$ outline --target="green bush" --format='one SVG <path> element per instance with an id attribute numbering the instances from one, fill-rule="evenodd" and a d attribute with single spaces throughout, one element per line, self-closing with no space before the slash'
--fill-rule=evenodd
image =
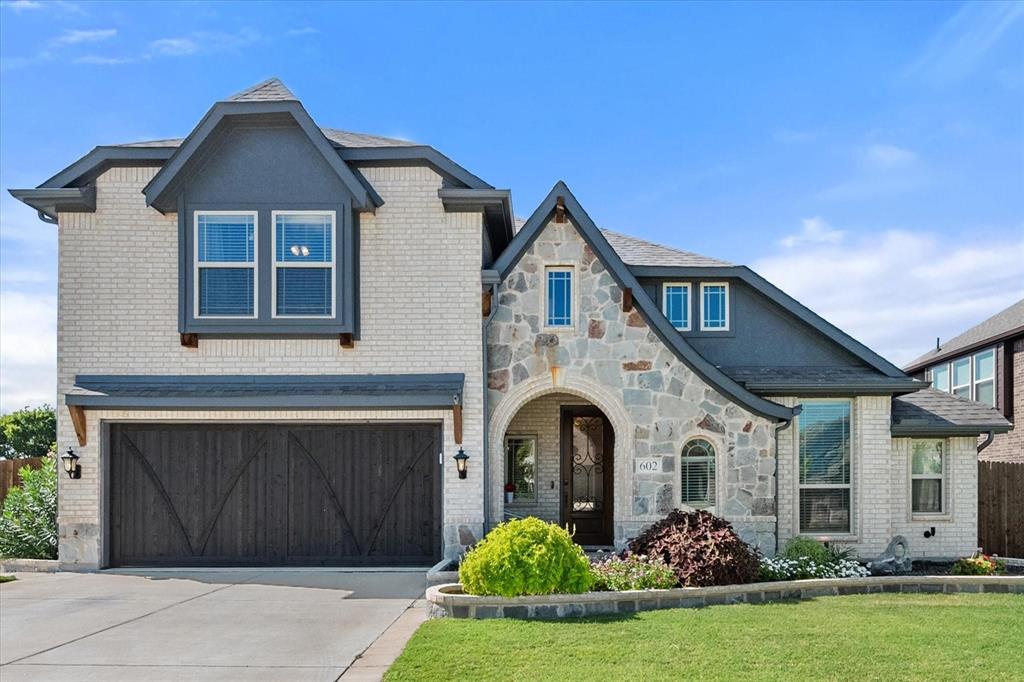
<path id="1" fill-rule="evenodd" d="M 57 559 L 57 478 L 55 463 L 47 460 L 40 469 L 23 468 L 18 472 L 22 482 L 20 487 L 13 487 L 8 491 L 0 518 L 0 556 L 12 558 L 43 559 Z"/>
<path id="2" fill-rule="evenodd" d="M 498 595 L 506 597 L 560 593 L 581 593 L 589 590 L 594 582 L 589 563 L 582 549 L 574 543 L 568 532 L 558 526 L 532 517 L 510 521 L 497 526 L 465 556 L 459 567 L 459 578 L 464 590 L 471 595 Z"/>
<path id="3" fill-rule="evenodd" d="M 653 524 L 628 544 L 629 553 L 662 559 L 673 570 L 680 585 L 687 587 L 739 584 L 754 582 L 759 576 L 758 554 L 742 541 L 727 521 L 702 510 L 686 512 L 675 509 L 664 519 Z"/>
<path id="4" fill-rule="evenodd" d="M 797 536 L 788 541 L 782 554 L 784 558 L 793 560 L 808 559 L 819 565 L 826 565 L 834 562 L 837 558 L 824 544 L 812 538 L 801 536 Z"/>
<path id="5" fill-rule="evenodd" d="M 652 558 L 642 555 L 629 555 L 624 558 L 614 555 L 607 559 L 594 563 L 592 567 L 595 591 L 611 591 L 657 589 L 669 589 L 677 586 L 678 582 L 673 571 L 660 557 Z"/>

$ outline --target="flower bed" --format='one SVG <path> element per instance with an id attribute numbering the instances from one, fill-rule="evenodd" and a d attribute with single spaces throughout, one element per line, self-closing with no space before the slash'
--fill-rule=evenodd
<path id="1" fill-rule="evenodd" d="M 639 611 L 672 608 L 697 608 L 721 604 L 758 603 L 864 593 L 921 593 L 990 592 L 1024 594 L 1024 576 L 887 576 L 785 581 L 709 587 L 541 595 L 509 598 L 464 594 L 459 584 L 434 586 L 427 590 L 426 597 L 435 616 L 449 616 L 457 618 L 497 618 L 550 619 L 632 613 Z"/>

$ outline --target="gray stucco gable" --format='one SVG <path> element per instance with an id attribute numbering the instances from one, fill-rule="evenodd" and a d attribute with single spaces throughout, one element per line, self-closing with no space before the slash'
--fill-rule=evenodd
<path id="1" fill-rule="evenodd" d="M 547 224 L 560 202 L 564 205 L 565 211 L 583 238 L 608 270 L 619 286 L 632 292 L 634 304 L 653 332 L 685 365 L 726 397 L 756 414 L 778 420 L 787 421 L 799 413 L 799 407 L 789 408 L 760 397 L 745 389 L 700 355 L 674 330 L 608 242 L 563 181 L 558 181 L 495 263 L 494 267 L 504 279 Z"/>

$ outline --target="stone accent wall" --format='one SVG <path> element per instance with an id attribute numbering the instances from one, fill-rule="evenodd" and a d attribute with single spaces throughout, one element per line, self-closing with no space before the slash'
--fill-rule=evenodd
<path id="1" fill-rule="evenodd" d="M 562 368 L 560 381 L 607 412 L 610 408 L 622 416 L 609 415 L 616 432 L 615 511 L 615 541 L 617 546 L 680 504 L 678 457 L 686 440 L 699 436 L 711 440 L 718 451 L 718 513 L 728 518 L 747 541 L 757 544 L 768 554 L 774 553 L 775 496 L 774 489 L 775 462 L 773 424 L 730 402 L 691 371 L 654 334 L 636 309 L 628 313 L 621 310 L 622 291 L 571 223 L 550 222 L 500 285 L 497 308 L 488 333 L 488 398 L 492 413 L 491 434 L 501 437 L 507 424 L 494 422 L 510 409 L 517 410 L 551 377 L 551 367 Z M 575 328 L 546 329 L 543 325 L 544 267 L 573 265 L 575 272 Z M 661 461 L 660 473 L 634 472 L 636 457 L 654 457 Z M 491 446 L 492 470 L 502 470 L 502 448 Z M 491 486 L 500 500 L 502 479 L 492 475 Z"/>
<path id="2" fill-rule="evenodd" d="M 910 438 L 891 438 L 889 422 L 891 399 L 883 396 L 861 396 L 853 399 L 852 419 L 853 534 L 825 538 L 853 547 L 861 558 L 870 559 L 880 555 L 894 535 L 905 535 L 914 558 L 951 558 L 969 554 L 977 544 L 977 460 L 973 438 L 946 438 L 948 472 L 947 489 L 950 513 L 941 518 L 912 516 L 910 512 Z M 792 427 L 779 432 L 779 548 L 799 533 L 798 446 L 799 416 Z M 773 401 L 791 406 L 811 400 L 792 397 L 774 397 Z M 924 539 L 923 532 L 934 526 L 938 532 L 932 538 Z"/>
<path id="3" fill-rule="evenodd" d="M 587 404 L 587 400 L 568 394 L 555 393 L 536 398 L 522 407 L 513 419 L 506 432 L 507 436 L 534 436 L 537 440 L 537 502 L 516 502 L 505 505 L 505 509 L 520 515 L 530 515 L 551 522 L 560 523 L 560 498 L 562 490 L 561 481 L 560 452 L 561 435 L 560 410 L 563 405 L 578 405 Z"/>
<path id="4" fill-rule="evenodd" d="M 62 213 L 59 217 L 58 441 L 61 451 L 72 444 L 82 458 L 82 480 L 60 480 L 61 556 L 84 567 L 95 567 L 99 561 L 101 474 L 96 437 L 79 449 L 62 397 L 78 374 L 338 374 L 464 372 L 464 449 L 476 458 L 483 450 L 482 350 L 480 328 L 481 214 L 445 212 L 437 195 L 443 178 L 427 167 L 363 168 L 362 173 L 387 203 L 373 214 L 360 215 L 360 290 L 361 338 L 351 350 L 340 349 L 337 339 L 201 339 L 198 350 L 181 347 L 177 327 L 178 244 L 176 215 L 163 216 L 145 205 L 141 189 L 155 175 L 156 168 L 112 168 L 98 178 L 96 213 Z M 459 480 L 447 460 L 444 466 L 444 519 L 447 556 L 457 554 L 460 526 L 479 537 L 483 526 L 483 466 L 470 466 L 467 480 Z M 448 415 L 445 419 L 445 448 L 448 455 L 456 451 Z M 210 419 L 208 412 L 177 414 L 178 419 Z M 351 418 L 342 414 L 322 412 L 318 418 Z M 252 418 L 276 419 L 275 413 L 253 413 Z M 359 413 L 358 418 L 382 419 L 378 413 Z M 94 435 L 96 414 L 90 412 L 90 429 Z M 400 419 L 421 416 L 403 411 Z"/>

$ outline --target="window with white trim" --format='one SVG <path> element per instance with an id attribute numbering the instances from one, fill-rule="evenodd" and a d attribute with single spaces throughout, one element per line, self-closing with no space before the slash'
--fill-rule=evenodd
<path id="1" fill-rule="evenodd" d="M 274 258 L 272 279 L 273 301 L 273 317 L 333 317 L 335 305 L 335 215 L 333 211 L 274 211 L 273 216 L 274 240 Z"/>
<path id="2" fill-rule="evenodd" d="M 546 268 L 546 300 L 545 321 L 546 327 L 569 327 L 573 325 L 573 268 L 569 266 L 551 266 Z"/>
<path id="3" fill-rule="evenodd" d="M 700 287 L 701 293 L 701 331 L 727 331 L 729 327 L 729 285 L 725 283 L 701 283 Z"/>
<path id="4" fill-rule="evenodd" d="M 195 316 L 205 318 L 254 318 L 256 314 L 257 270 L 256 266 L 257 248 L 257 214 L 253 212 L 196 211 L 195 215 L 194 302 Z"/>
<path id="5" fill-rule="evenodd" d="M 933 366 L 927 371 L 933 387 L 962 398 L 975 400 L 994 407 L 996 403 L 996 377 L 995 367 L 996 355 L 994 349 L 990 348 Z"/>
<path id="6" fill-rule="evenodd" d="M 690 297 L 691 285 L 687 283 L 664 283 L 662 293 L 663 311 L 666 317 L 675 329 L 682 331 L 690 331 Z"/>
<path id="7" fill-rule="evenodd" d="M 848 534 L 852 532 L 851 435 L 851 403 L 847 401 L 805 401 L 798 417 L 799 445 L 799 532 L 815 535 Z"/>
<path id="8" fill-rule="evenodd" d="M 505 438 L 506 458 L 506 492 L 510 486 L 514 501 L 527 501 L 531 502 L 536 500 L 536 469 L 537 439 L 532 436 L 509 436 Z"/>
<path id="9" fill-rule="evenodd" d="M 945 511 L 945 502 L 946 486 L 944 482 L 945 469 L 944 440 L 916 440 L 912 442 L 911 465 L 911 497 L 912 513 L 916 515 L 941 514 Z"/>
<path id="10" fill-rule="evenodd" d="M 681 503 L 694 508 L 706 508 L 714 506 L 715 502 L 716 474 L 716 454 L 714 446 L 704 438 L 697 438 L 687 442 L 684 446 L 681 453 Z"/>

